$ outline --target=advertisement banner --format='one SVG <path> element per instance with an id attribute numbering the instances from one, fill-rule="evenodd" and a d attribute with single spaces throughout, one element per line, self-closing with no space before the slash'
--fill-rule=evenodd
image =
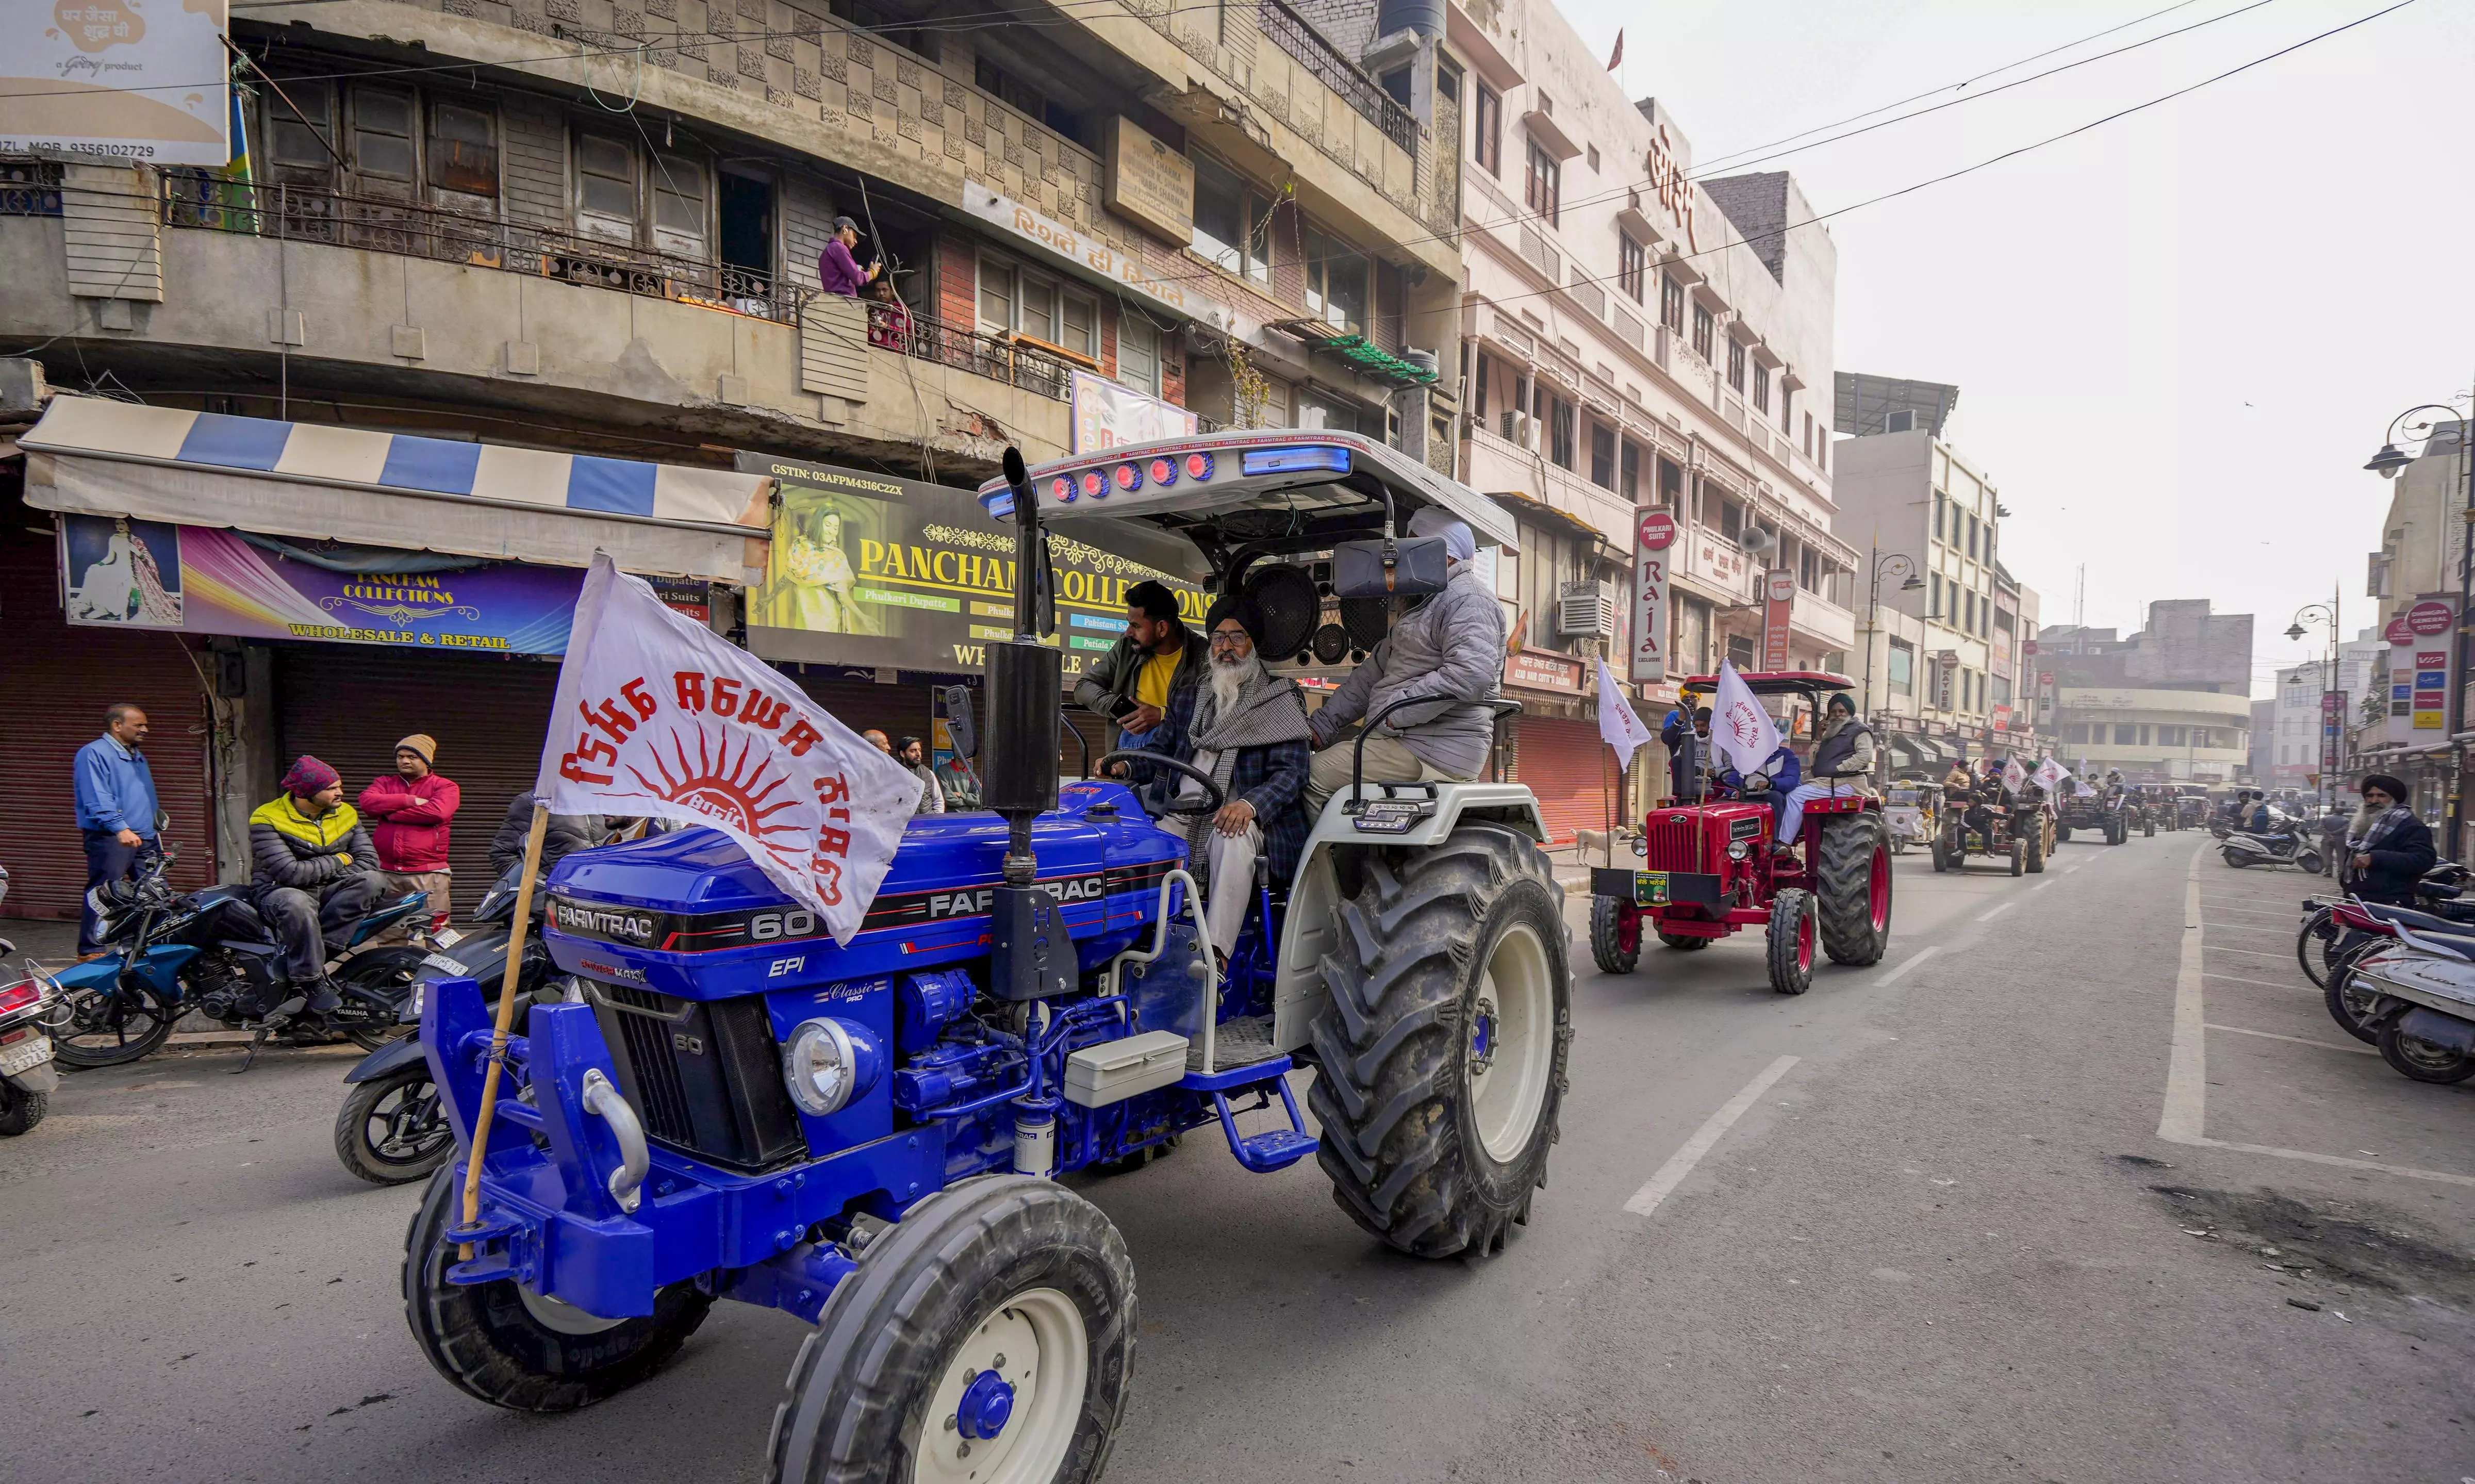
<path id="1" fill-rule="evenodd" d="M 57 154 L 94 163 L 222 166 L 231 161 L 229 66 L 223 37 L 227 28 L 227 0 L 192 0 L 142 7 L 135 0 L 0 0 L 0 155 Z"/>
<path id="2" fill-rule="evenodd" d="M 1072 375 L 1072 453 L 1091 453 L 1124 446 L 1194 435 L 1200 428 L 1196 413 L 1078 369 Z"/>
<path id="3" fill-rule="evenodd" d="M 2455 611 L 2447 602 L 2427 599 L 2416 603 L 2391 620 L 2385 631 L 2389 644 L 2389 703 L 2388 711 L 2388 740 L 2394 743 L 2435 741 L 2445 725 L 2448 691 L 2453 680 Z"/>
<path id="4" fill-rule="evenodd" d="M 743 452 L 737 468 L 775 478 L 779 497 L 766 582 L 748 596 L 748 645 L 771 660 L 973 673 L 984 668 L 985 645 L 1012 636 L 1015 532 L 988 516 L 971 492 L 899 477 Z M 1124 626 L 1124 591 L 1146 578 L 1162 581 L 1177 593 L 1186 620 L 1199 626 L 1209 599 L 1188 574 L 1201 558 L 1189 544 L 1126 521 L 1059 521 L 1048 533 L 1058 585 L 1059 645 L 1068 683 L 1114 645 Z"/>
<path id="5" fill-rule="evenodd" d="M 391 645 L 421 648 L 558 656 L 566 646 L 582 571 L 402 552 L 407 572 L 338 572 L 313 558 L 365 560 L 368 548 L 335 549 L 224 529 L 64 513 L 57 516 L 65 615 L 71 624 L 155 629 L 257 639 Z M 703 602 L 702 584 L 694 584 L 693 602 Z M 688 594 L 671 599 L 685 607 Z"/>
<path id="6" fill-rule="evenodd" d="M 1636 683 L 1654 683 L 1665 680 L 1667 673 L 1670 572 L 1670 552 L 1678 534 L 1677 523 L 1669 512 L 1654 509 L 1643 511 L 1637 521 L 1630 676 Z"/>
<path id="7" fill-rule="evenodd" d="M 1769 671 L 1783 671 L 1790 668 L 1790 637 L 1793 607 L 1797 590 L 1795 572 L 1787 569 L 1774 569 L 1766 573 L 1763 582 L 1764 612 L 1762 632 L 1761 668 Z"/>

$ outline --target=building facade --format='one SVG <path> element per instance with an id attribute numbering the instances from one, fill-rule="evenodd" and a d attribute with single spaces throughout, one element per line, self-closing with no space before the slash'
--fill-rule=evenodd
<path id="1" fill-rule="evenodd" d="M 2129 782 L 2223 784 L 2250 780 L 2254 714 L 2249 694 L 2252 616 L 2213 614 L 2204 598 L 2152 602 L 2145 628 L 2124 639 L 2111 628 L 2047 627 L 2040 637 L 2039 666 L 2058 676 L 2059 754 L 2076 772 L 2097 776 L 2119 768 Z"/>

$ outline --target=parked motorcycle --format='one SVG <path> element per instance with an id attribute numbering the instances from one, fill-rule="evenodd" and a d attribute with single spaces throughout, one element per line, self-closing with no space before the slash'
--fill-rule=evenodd
<path id="1" fill-rule="evenodd" d="M 351 1089 L 337 1116 L 331 1140 L 339 1160 L 354 1176 L 376 1184 L 397 1184 L 426 1179 L 454 1152 L 454 1137 L 418 1034 L 408 1034 L 377 1049 L 345 1075 Z M 502 977 L 520 869 L 511 869 L 487 892 L 473 913 L 474 927 L 446 929 L 435 935 L 398 1014 L 401 1024 L 416 1028 L 422 1012 L 425 980 L 441 977 L 470 977 L 480 981 L 494 995 Z M 566 984 L 549 984 L 552 962 L 537 929 L 527 934 L 519 968 L 519 992 L 554 1001 L 565 996 Z"/>
<path id="2" fill-rule="evenodd" d="M 48 1098 L 59 1083 L 54 1048 L 40 1022 L 55 1000 L 47 985 L 32 977 L 0 986 L 0 1136 L 23 1135 L 40 1122 L 47 1109 Z M 0 867 L 0 900 L 6 897 L 9 879 L 6 869 Z M 13 943 L 0 938 L 0 959 L 14 952 Z"/>
<path id="3" fill-rule="evenodd" d="M 2398 1073 L 2421 1083 L 2448 1084 L 2475 1077 L 2475 937 L 2427 934 L 2401 921 L 2396 923 L 2397 941 L 2367 954 L 2353 965 L 2352 976 L 2376 996 L 2369 1019 L 2382 1057 Z"/>
<path id="4" fill-rule="evenodd" d="M 2223 838 L 2221 853 L 2228 867 L 2242 868 L 2256 865 L 2292 865 L 2310 874 L 2321 874 L 2323 858 L 2316 842 L 2291 828 L 2271 835 L 2243 831 L 2231 831 Z"/>
<path id="5" fill-rule="evenodd" d="M 2404 909 L 2349 898 L 2334 899 L 2305 898 L 2305 915 L 2297 940 L 2297 958 L 2308 977 L 2323 990 L 2325 1005 L 2337 1025 L 2361 1041 L 2377 1043 L 2377 1029 L 2371 1024 L 2378 994 L 2370 985 L 2351 974 L 2356 963 L 2370 952 L 2397 941 L 2400 925 L 2451 939 L 2475 936 L 2475 902 L 2461 900 L 2461 891 L 2475 873 L 2456 862 L 2441 862 L 2416 884 L 2417 909 Z"/>
<path id="6" fill-rule="evenodd" d="M 296 1038 L 339 1030 L 358 1045 L 374 1050 L 404 1033 L 398 1011 L 429 949 L 426 931 L 414 925 L 409 944 L 373 946 L 371 940 L 398 923 L 424 924 L 429 917 L 427 894 L 418 891 L 376 909 L 354 927 L 346 949 L 327 965 L 343 1004 L 321 1017 L 271 1018 L 297 991 L 281 974 L 282 944 L 257 912 L 249 888 L 221 886 L 181 895 L 165 880 L 177 852 L 166 844 L 140 877 L 95 888 L 87 899 L 100 917 L 104 951 L 52 974 L 35 971 L 59 998 L 46 1019 L 61 1062 L 77 1069 L 133 1062 L 159 1048 L 183 1017 L 194 1010 L 232 1029 L 256 1030 L 250 1060 L 271 1034 L 282 1031 Z"/>

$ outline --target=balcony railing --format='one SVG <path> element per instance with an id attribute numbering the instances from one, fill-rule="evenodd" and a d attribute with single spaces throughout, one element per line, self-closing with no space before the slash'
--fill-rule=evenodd
<path id="1" fill-rule="evenodd" d="M 1414 117 L 1310 23 L 1281 0 L 1261 0 L 1259 22 L 1262 30 L 1284 51 L 1378 128 L 1396 145 L 1415 158 L 1418 126 Z"/>
<path id="2" fill-rule="evenodd" d="M 874 346 L 993 379 L 1060 402 L 1071 400 L 1073 365 L 1027 344 L 966 328 L 924 316 L 901 317 L 881 306 L 870 305 L 869 341 Z"/>
<path id="3" fill-rule="evenodd" d="M 561 230 L 520 225 L 456 210 L 278 183 L 233 182 L 210 176 L 167 172 L 161 180 L 160 217 L 166 226 L 319 243 L 512 272 L 721 309 L 787 324 L 794 320 L 799 290 L 771 274 L 602 241 Z"/>
<path id="4" fill-rule="evenodd" d="M 61 215 L 61 167 L 56 162 L 12 159 L 0 161 L 0 216 L 57 216 Z"/>

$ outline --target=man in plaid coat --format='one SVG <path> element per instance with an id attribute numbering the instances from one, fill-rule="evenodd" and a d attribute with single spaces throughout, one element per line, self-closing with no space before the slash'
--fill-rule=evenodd
<path id="1" fill-rule="evenodd" d="M 1216 951 L 1224 957 L 1245 919 L 1257 857 L 1266 858 L 1271 879 L 1287 882 L 1297 869 L 1311 827 L 1301 799 L 1311 759 L 1304 694 L 1293 680 L 1268 672 L 1257 651 L 1263 631 L 1262 611 L 1251 598 L 1223 598 L 1207 621 L 1211 662 L 1198 681 L 1173 690 L 1164 723 L 1141 747 L 1200 768 L 1220 786 L 1225 803 L 1213 815 L 1192 816 L 1188 828 L 1190 865 L 1205 884 L 1207 927 Z M 1206 796 L 1199 784 L 1181 776 L 1184 795 Z M 1139 784 L 1154 770 L 1137 764 Z"/>

